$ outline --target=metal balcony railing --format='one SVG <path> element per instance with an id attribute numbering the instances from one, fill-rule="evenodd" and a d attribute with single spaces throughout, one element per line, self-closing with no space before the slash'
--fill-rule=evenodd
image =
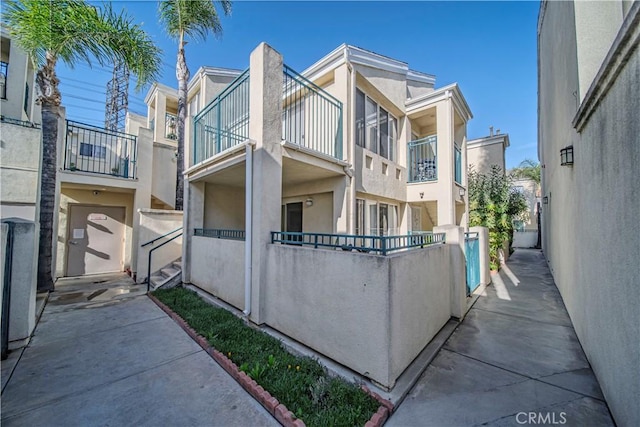
<path id="1" fill-rule="evenodd" d="M 177 124 L 178 118 L 175 114 L 165 113 L 165 138 L 173 140 L 177 140 Z"/>
<path id="2" fill-rule="evenodd" d="M 198 236 L 214 238 L 232 240 L 245 240 L 245 230 L 225 229 L 207 229 L 195 228 L 194 231 L 194 236 Z"/>
<path id="3" fill-rule="evenodd" d="M 282 140 L 342 160 L 343 156 L 342 151 L 342 128 L 343 124 L 342 103 L 318 86 L 284 64 L 283 69 L 283 110 L 282 114 L 283 130 Z"/>
<path id="4" fill-rule="evenodd" d="M 239 76 L 194 118 L 194 164 L 204 161 L 221 152 L 247 140 L 249 136 L 249 70 L 246 70 Z"/>
<path id="5" fill-rule="evenodd" d="M 82 123 L 66 120 L 66 138 L 64 156 L 64 170 L 79 171 L 113 176 L 123 178 L 136 179 L 137 136 L 115 131 L 107 130 Z"/>
<path id="6" fill-rule="evenodd" d="M 434 181 L 438 179 L 437 160 L 437 135 L 432 135 L 408 143 L 408 149 L 407 151 L 408 183 Z"/>
<path id="7" fill-rule="evenodd" d="M 278 243 L 299 246 L 311 246 L 315 248 L 327 248 L 340 249 L 346 251 L 352 251 L 354 250 L 359 252 L 386 255 L 390 253 L 413 248 L 423 248 L 428 246 L 445 242 L 445 233 L 427 233 L 416 235 L 406 235 L 384 236 L 313 233 L 291 232 L 271 232 L 272 243 Z"/>

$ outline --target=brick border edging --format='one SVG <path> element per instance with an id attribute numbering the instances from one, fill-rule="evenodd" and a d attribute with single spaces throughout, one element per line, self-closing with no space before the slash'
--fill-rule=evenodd
<path id="1" fill-rule="evenodd" d="M 290 411 L 266 390 L 244 372 L 240 371 L 236 364 L 219 351 L 210 346 L 205 337 L 200 335 L 181 317 L 153 295 L 148 293 L 147 296 L 170 317 L 196 342 L 229 374 L 280 423 L 286 427 L 305 427 L 305 423 L 300 419 L 296 419 L 294 414 Z M 394 405 L 362 384 L 361 389 L 381 404 L 378 410 L 365 425 L 365 427 L 381 427 L 393 411 Z"/>

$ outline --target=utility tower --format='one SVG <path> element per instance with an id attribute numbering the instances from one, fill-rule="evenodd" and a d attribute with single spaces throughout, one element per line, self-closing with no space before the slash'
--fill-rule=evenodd
<path id="1" fill-rule="evenodd" d="M 123 131 L 125 126 L 125 119 L 128 108 L 128 103 L 129 71 L 125 64 L 118 62 L 114 64 L 112 79 L 107 83 L 105 113 L 105 128 L 108 130 L 119 131 Z"/>

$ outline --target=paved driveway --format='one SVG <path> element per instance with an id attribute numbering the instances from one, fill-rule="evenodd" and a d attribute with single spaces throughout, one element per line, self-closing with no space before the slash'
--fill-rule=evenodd
<path id="1" fill-rule="evenodd" d="M 136 285 L 125 275 L 105 275 L 59 282 L 46 307 L 30 344 L 24 352 L 2 394 L 2 425 L 43 426 L 274 426 L 280 425 L 168 317 L 144 295 L 146 287 Z"/>

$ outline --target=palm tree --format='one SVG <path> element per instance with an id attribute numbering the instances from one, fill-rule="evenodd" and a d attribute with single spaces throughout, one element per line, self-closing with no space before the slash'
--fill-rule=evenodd
<path id="1" fill-rule="evenodd" d="M 232 1 L 228 0 L 213 1 L 209 0 L 168 0 L 159 2 L 159 11 L 160 21 L 164 24 L 166 33 L 178 41 L 178 47 L 176 67 L 176 75 L 178 83 L 177 160 L 176 195 L 175 210 L 183 210 L 183 201 L 184 181 L 182 176 L 184 168 L 184 149 L 187 91 L 187 84 L 191 74 L 187 66 L 184 47 L 187 43 L 186 37 L 204 41 L 210 32 L 219 37 L 222 33 L 222 28 L 216 7 L 216 3 L 221 7 L 225 15 L 230 15 L 232 6 Z"/>
<path id="2" fill-rule="evenodd" d="M 540 164 L 533 160 L 529 159 L 525 159 L 516 167 L 512 169 L 510 174 L 515 178 L 525 179 L 529 179 L 535 182 L 539 187 L 541 180 L 541 173 Z"/>
<path id="3" fill-rule="evenodd" d="M 36 75 L 37 102 L 41 105 L 42 117 L 42 162 L 40 216 L 40 235 L 38 265 L 38 289 L 43 290 L 53 290 L 52 270 L 53 225 L 56 191 L 57 145 L 59 109 L 61 102 L 56 66 L 59 59 L 71 68 L 79 62 L 85 62 L 90 66 L 93 60 L 102 65 L 122 60 L 137 77 L 137 89 L 157 78 L 161 60 L 159 48 L 151 41 L 150 37 L 123 12 L 117 13 L 108 5 L 99 9 L 80 0 L 11 0 L 4 3 L 3 18 L 13 39 L 28 55 L 37 70 Z"/>

